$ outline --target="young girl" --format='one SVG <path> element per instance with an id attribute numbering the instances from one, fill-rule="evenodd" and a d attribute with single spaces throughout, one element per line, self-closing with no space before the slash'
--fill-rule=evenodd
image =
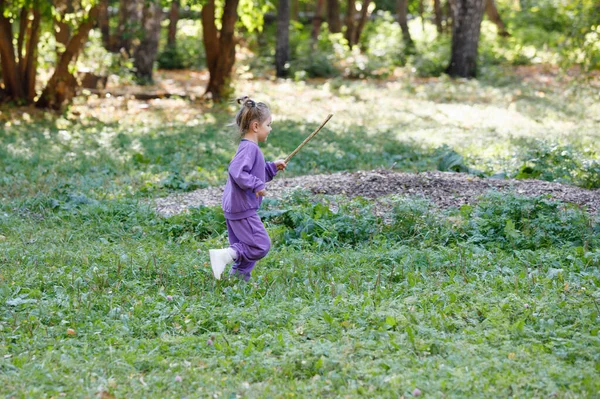
<path id="1" fill-rule="evenodd" d="M 246 96 L 236 99 L 241 106 L 235 120 L 242 138 L 237 151 L 228 168 L 229 175 L 222 199 L 222 207 L 225 215 L 230 244 L 229 248 L 209 250 L 211 265 L 215 278 L 219 280 L 227 264 L 234 262 L 230 274 L 239 276 L 248 282 L 256 262 L 266 256 L 271 246 L 270 238 L 257 213 L 265 193 L 265 182 L 271 181 L 279 170 L 285 169 L 287 165 L 284 160 L 278 160 L 274 162 L 265 162 L 263 155 L 258 145 L 259 142 L 265 142 L 271 130 L 271 114 L 267 105 L 261 102 L 255 102 Z"/>

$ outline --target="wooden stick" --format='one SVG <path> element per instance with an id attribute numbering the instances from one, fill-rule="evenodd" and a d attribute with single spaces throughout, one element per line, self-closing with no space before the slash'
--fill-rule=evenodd
<path id="1" fill-rule="evenodd" d="M 285 163 L 287 164 L 291 159 L 291 158 L 299 152 L 301 148 L 311 140 L 324 126 L 331 118 L 334 114 L 329 114 L 328 116 L 322 124 L 312 133 L 285 159 Z"/>

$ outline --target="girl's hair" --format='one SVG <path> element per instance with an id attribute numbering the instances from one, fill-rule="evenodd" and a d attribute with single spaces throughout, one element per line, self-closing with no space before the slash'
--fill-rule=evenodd
<path id="1" fill-rule="evenodd" d="M 270 109 L 264 102 L 256 102 L 247 96 L 236 98 L 237 103 L 242 106 L 236 115 L 235 122 L 239 130 L 240 135 L 244 136 L 250 127 L 250 123 L 255 120 L 262 124 L 270 115 Z"/>

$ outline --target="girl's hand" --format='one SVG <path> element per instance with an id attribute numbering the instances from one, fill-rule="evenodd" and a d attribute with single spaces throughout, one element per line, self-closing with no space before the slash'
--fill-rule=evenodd
<path id="1" fill-rule="evenodd" d="M 283 160 L 277 160 L 273 162 L 276 166 L 278 170 L 283 170 L 287 167 L 287 163 Z"/>
<path id="2" fill-rule="evenodd" d="M 255 193 L 257 199 L 258 197 L 259 199 L 259 195 L 260 196 L 264 197 L 266 194 L 265 189 L 261 189 L 263 190 L 260 190 Z"/>

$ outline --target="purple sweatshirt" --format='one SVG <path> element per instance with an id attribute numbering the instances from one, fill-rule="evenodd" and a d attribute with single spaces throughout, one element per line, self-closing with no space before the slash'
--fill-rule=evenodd
<path id="1" fill-rule="evenodd" d="M 240 220 L 251 216 L 256 213 L 262 202 L 262 197 L 256 198 L 256 192 L 265 188 L 265 182 L 271 181 L 278 171 L 276 165 L 272 162 L 266 162 L 258 144 L 248 140 L 242 140 L 239 145 L 237 152 L 230 164 L 228 169 L 229 175 L 222 199 L 222 206 L 226 220 Z"/>

